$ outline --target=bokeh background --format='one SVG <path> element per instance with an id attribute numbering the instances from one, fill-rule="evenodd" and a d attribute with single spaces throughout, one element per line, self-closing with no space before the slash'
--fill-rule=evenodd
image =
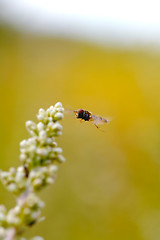
<path id="1" fill-rule="evenodd" d="M 19 166 L 19 142 L 28 136 L 25 126 L 25 120 L 36 120 L 35 116 L 40 107 L 46 108 L 58 101 L 62 102 L 65 108 L 70 109 L 84 108 L 104 117 L 109 116 L 113 118 L 112 124 L 102 126 L 103 132 L 88 123 L 81 123 L 71 114 L 66 114 L 62 122 L 64 130 L 62 135 L 58 140 L 59 146 L 63 148 L 63 153 L 67 160 L 65 164 L 60 165 L 55 185 L 44 190 L 40 195 L 46 203 L 44 213 L 46 220 L 28 231 L 25 236 L 41 235 L 47 240 L 53 239 L 66 240 L 97 240 L 101 239 L 116 240 L 160 240 L 160 234 L 160 42 L 159 38 L 160 28 L 160 20 L 157 14 L 158 5 L 153 2 L 134 1 L 130 6 L 124 0 L 117 6 L 118 2 L 114 1 L 113 11 L 108 1 L 99 1 L 96 6 L 89 1 L 83 2 L 79 5 L 71 1 L 66 4 L 61 0 L 59 8 L 51 1 L 15 1 L 1 0 L 0 5 L 0 168 L 6 170 L 11 166 Z M 10 207 L 14 206 L 15 200 L 1 185 L 0 196 L 0 202 Z"/>

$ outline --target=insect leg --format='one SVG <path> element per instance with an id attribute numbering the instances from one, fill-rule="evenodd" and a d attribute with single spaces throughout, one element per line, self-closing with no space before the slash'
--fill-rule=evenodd
<path id="1" fill-rule="evenodd" d="M 94 123 L 94 124 L 96 127 L 98 129 L 103 132 L 104 132 L 98 125 Z"/>

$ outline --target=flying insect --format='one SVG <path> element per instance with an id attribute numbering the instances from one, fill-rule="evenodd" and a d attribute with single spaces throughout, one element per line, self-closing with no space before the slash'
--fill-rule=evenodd
<path id="1" fill-rule="evenodd" d="M 81 122 L 83 121 L 87 121 L 92 122 L 97 128 L 101 128 L 97 125 L 105 123 L 109 123 L 111 121 L 100 116 L 94 115 L 89 111 L 87 110 L 79 109 L 77 110 L 72 111 L 74 112 L 76 118 L 81 120 Z"/>

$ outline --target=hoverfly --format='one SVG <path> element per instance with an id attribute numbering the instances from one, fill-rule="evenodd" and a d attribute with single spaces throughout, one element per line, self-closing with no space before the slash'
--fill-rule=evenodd
<path id="1" fill-rule="evenodd" d="M 92 122 L 99 130 L 100 127 L 98 126 L 99 124 L 108 123 L 111 121 L 100 116 L 94 115 L 90 112 L 86 110 L 80 109 L 77 110 L 72 111 L 74 112 L 76 118 L 81 120 L 81 122 L 84 121 L 88 121 Z"/>

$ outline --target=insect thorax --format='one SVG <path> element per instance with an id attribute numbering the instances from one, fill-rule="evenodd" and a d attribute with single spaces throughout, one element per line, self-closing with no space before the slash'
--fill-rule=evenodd
<path id="1" fill-rule="evenodd" d="M 86 121 L 89 121 L 91 117 L 91 113 L 88 111 L 80 109 L 78 112 L 78 114 L 77 118 L 80 118 Z"/>

